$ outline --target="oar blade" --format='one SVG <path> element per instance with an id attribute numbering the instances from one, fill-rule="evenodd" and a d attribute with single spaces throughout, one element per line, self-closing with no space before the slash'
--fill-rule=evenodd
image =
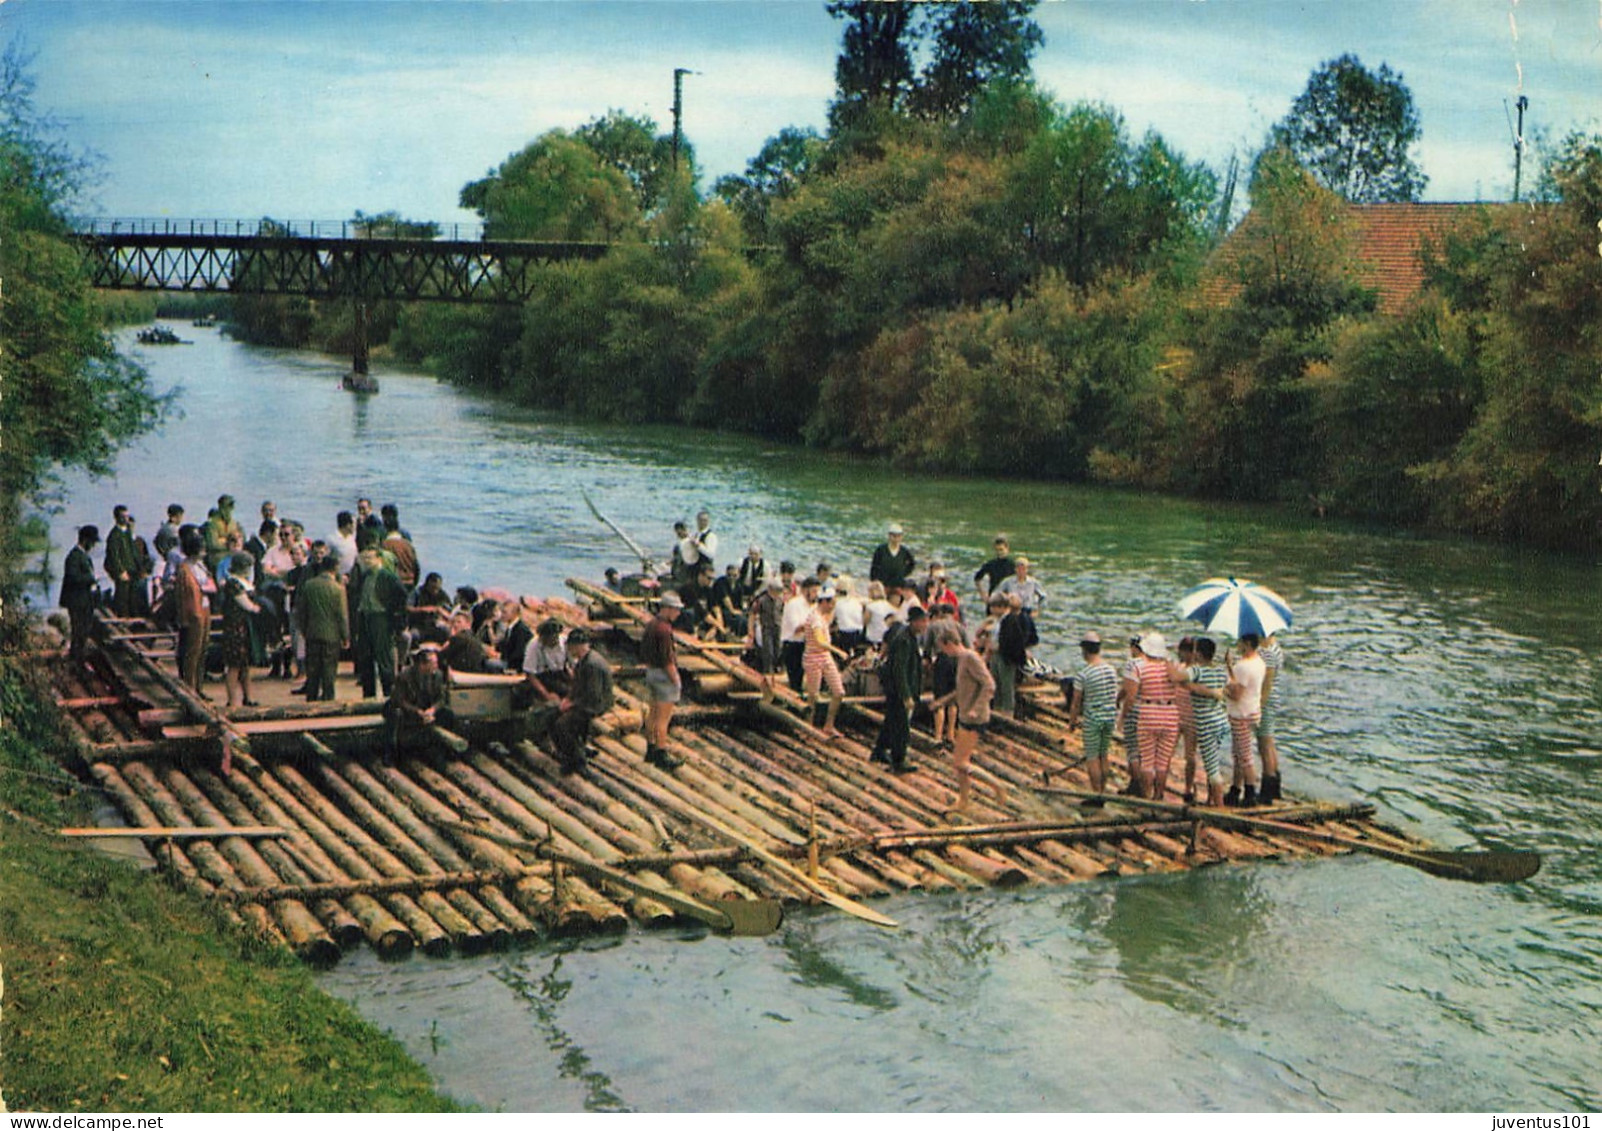
<path id="1" fill-rule="evenodd" d="M 1460 852 L 1432 851 L 1415 853 L 1422 859 L 1437 864 L 1437 868 L 1421 863 L 1420 867 L 1437 875 L 1479 883 L 1506 883 L 1527 880 L 1538 872 L 1542 861 L 1538 851 L 1464 851 Z"/>
<path id="2" fill-rule="evenodd" d="M 766 899 L 733 899 L 716 901 L 712 906 L 726 915 L 731 924 L 729 934 L 736 937 L 757 937 L 771 934 L 779 928 L 784 918 L 783 906 L 778 900 Z"/>

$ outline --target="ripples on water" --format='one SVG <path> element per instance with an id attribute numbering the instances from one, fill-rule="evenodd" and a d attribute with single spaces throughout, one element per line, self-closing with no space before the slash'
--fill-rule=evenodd
<path id="1" fill-rule="evenodd" d="M 894 899 L 883 906 L 907 926 L 894 936 L 833 915 L 797 914 L 770 940 L 643 934 L 482 958 L 384 965 L 363 951 L 323 980 L 397 1034 L 455 1096 L 491 1109 L 1474 1110 L 1596 1108 L 1602 998 L 1598 813 L 1602 802 L 1595 570 L 1580 562 L 1463 543 L 1388 535 L 1267 512 L 1052 485 L 912 476 L 861 462 L 684 430 L 576 425 L 473 398 L 419 377 L 385 371 L 377 398 L 340 393 L 338 360 L 239 347 L 206 330 L 184 331 L 196 345 L 144 351 L 159 385 L 182 383 L 185 417 L 123 458 L 116 482 L 75 483 L 54 539 L 128 501 L 151 535 L 174 499 L 202 518 L 209 498 L 229 490 L 248 519 L 263 496 L 322 535 L 359 494 L 399 503 L 427 568 L 447 580 L 560 593 L 562 578 L 631 565 L 626 549 L 589 514 L 579 489 L 664 558 L 672 520 L 709 508 L 727 561 L 753 541 L 809 570 L 822 558 L 861 575 L 887 521 L 904 521 L 920 563 L 940 556 L 959 580 L 980 564 L 998 528 L 1034 560 L 1051 597 L 1041 624 L 1044 659 L 1068 666 L 1087 627 L 1113 640 L 1150 626 L 1178 636 L 1172 604 L 1188 586 L 1217 573 L 1251 577 L 1276 587 L 1296 608 L 1281 740 L 1289 787 L 1317 797 L 1373 799 L 1384 815 L 1448 845 L 1538 848 L 1547 860 L 1535 880 L 1509 889 L 1451 883 L 1366 857 L 1235 868 L 1029 893 Z"/>

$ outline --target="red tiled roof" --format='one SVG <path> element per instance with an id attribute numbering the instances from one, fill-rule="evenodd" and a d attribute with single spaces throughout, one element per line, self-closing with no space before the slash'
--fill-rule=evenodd
<path id="1" fill-rule="evenodd" d="M 1418 293 L 1424 282 L 1422 252 L 1427 246 L 1439 250 L 1452 232 L 1483 215 L 1487 210 L 1511 207 L 1503 204 L 1457 203 L 1404 203 L 1396 204 L 1346 204 L 1343 209 L 1352 224 L 1360 283 L 1377 291 L 1379 312 L 1393 315 Z M 1233 299 L 1242 288 L 1233 271 L 1241 242 L 1254 238 L 1250 214 L 1229 234 L 1215 252 L 1203 293 L 1208 305 L 1221 305 Z"/>

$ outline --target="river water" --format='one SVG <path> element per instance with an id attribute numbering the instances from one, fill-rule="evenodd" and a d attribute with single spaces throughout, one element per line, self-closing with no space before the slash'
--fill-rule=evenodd
<path id="1" fill-rule="evenodd" d="M 753 440 L 669 428 L 595 426 L 523 411 L 380 365 L 376 398 L 339 391 L 340 359 L 238 346 L 211 329 L 183 329 L 192 346 L 138 348 L 160 388 L 181 386 L 182 417 L 122 455 L 115 480 L 72 480 L 54 531 L 59 556 L 82 521 L 108 526 L 111 504 L 126 501 L 152 535 L 172 500 L 200 518 L 218 493 L 236 494 L 244 520 L 268 497 L 320 537 L 359 494 L 398 503 L 424 563 L 447 581 L 560 594 L 564 577 L 634 565 L 622 543 L 591 516 L 579 491 L 664 556 L 673 520 L 709 509 L 727 560 L 753 540 L 809 569 L 821 558 L 861 576 L 888 520 L 904 522 L 913 553 L 971 575 L 999 529 L 1035 561 L 1050 598 L 1040 625 L 1044 659 L 1067 666 L 1083 629 L 1114 639 L 1150 626 L 1178 635 L 1173 602 L 1198 580 L 1228 573 L 1272 584 L 1295 608 L 1281 739 L 1286 789 L 1322 799 L 1370 799 L 1385 817 L 1451 847 L 1533 847 L 1546 855 L 1542 872 L 1521 886 L 1464 885 L 1367 857 L 1247 866 L 1027 892 L 897 898 L 880 905 L 906 926 L 893 935 L 837 914 L 794 913 L 773 937 L 729 940 L 692 931 L 543 944 L 509 954 L 384 964 L 362 950 L 320 980 L 400 1039 L 454 1097 L 488 1110 L 1565 1111 L 1602 1108 L 1602 748 L 1595 569 L 1572 559 L 1358 529 L 1271 512 L 1048 484 L 920 476 Z"/>

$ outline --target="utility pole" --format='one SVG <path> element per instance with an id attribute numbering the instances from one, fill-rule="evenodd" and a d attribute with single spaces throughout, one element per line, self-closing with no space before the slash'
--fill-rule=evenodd
<path id="1" fill-rule="evenodd" d="M 689 69 L 680 67 L 674 69 L 674 93 L 672 109 L 673 121 L 672 150 L 672 169 L 677 172 L 682 133 L 682 80 L 685 75 L 697 73 Z"/>
<path id="2" fill-rule="evenodd" d="M 1517 124 L 1514 142 L 1515 152 L 1515 177 L 1513 193 L 1513 203 L 1519 202 L 1520 196 L 1522 153 L 1525 145 L 1523 124 L 1525 111 L 1528 106 L 1529 101 L 1527 97 L 1521 94 L 1516 100 Z"/>

